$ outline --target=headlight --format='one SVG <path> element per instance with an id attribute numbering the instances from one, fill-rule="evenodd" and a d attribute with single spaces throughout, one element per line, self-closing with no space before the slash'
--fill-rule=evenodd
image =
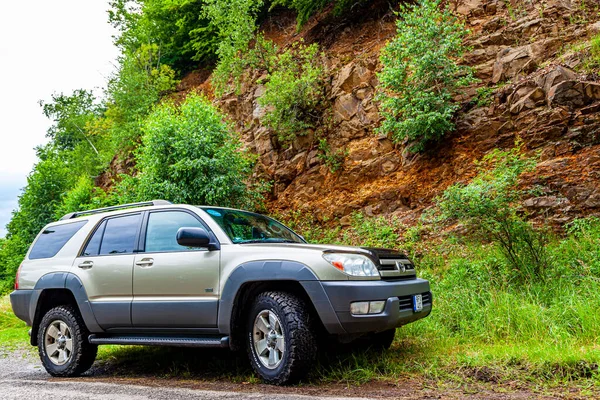
<path id="1" fill-rule="evenodd" d="M 370 258 L 362 255 L 349 253 L 325 253 L 323 257 L 336 268 L 349 275 L 356 276 L 371 277 L 380 276 L 376 266 Z"/>

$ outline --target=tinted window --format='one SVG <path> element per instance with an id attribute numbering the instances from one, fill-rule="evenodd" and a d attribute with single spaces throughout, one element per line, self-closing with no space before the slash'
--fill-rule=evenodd
<path id="1" fill-rule="evenodd" d="M 176 234 L 179 229 L 183 227 L 203 227 L 196 217 L 184 212 L 171 211 L 167 212 L 153 212 L 149 216 L 145 248 L 146 252 L 154 252 L 185 251 L 190 249 L 179 245 L 176 240 Z"/>
<path id="2" fill-rule="evenodd" d="M 39 237 L 35 243 L 29 255 L 29 259 L 38 259 L 54 257 L 79 229 L 87 223 L 87 221 L 81 221 L 62 225 L 58 225 L 46 228 Z"/>
<path id="3" fill-rule="evenodd" d="M 106 225 L 106 221 L 103 221 L 94 233 L 92 237 L 89 241 L 83 253 L 83 256 L 95 256 L 99 254 L 100 249 L 100 245 L 102 238 Z"/>
<path id="4" fill-rule="evenodd" d="M 106 221 L 106 225 L 100 248 L 100 255 L 117 254 L 123 254 L 132 253 L 135 247 L 136 236 L 138 231 L 139 225 L 141 218 L 141 214 L 136 214 L 127 216 L 112 218 Z"/>

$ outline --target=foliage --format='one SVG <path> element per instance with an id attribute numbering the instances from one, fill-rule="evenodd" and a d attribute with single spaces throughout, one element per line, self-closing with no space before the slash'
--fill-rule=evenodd
<path id="1" fill-rule="evenodd" d="M 0 282 L 4 283 L 3 292 L 13 286 L 14 276 L 19 265 L 22 261 L 28 247 L 42 227 L 53 220 L 56 209 L 61 203 L 65 193 L 72 184 L 73 178 L 71 172 L 66 164 L 55 151 L 44 149 L 39 149 L 43 159 L 34 168 L 27 180 L 27 186 L 19 198 L 18 204 L 19 208 L 14 212 L 11 220 L 7 226 L 7 232 L 6 240 L 0 251 Z"/>
<path id="2" fill-rule="evenodd" d="M 448 188 L 437 201 L 440 212 L 438 218 L 444 221 L 457 221 L 464 225 L 473 236 L 484 242 L 490 241 L 498 245 L 508 262 L 509 270 L 508 275 L 520 282 L 545 278 L 544 274 L 549 262 L 544 248 L 545 240 L 541 232 L 533 228 L 524 218 L 518 204 L 519 199 L 523 193 L 517 187 L 519 177 L 522 173 L 533 170 L 536 160 L 522 156 L 521 145 L 509 151 L 492 150 L 478 165 L 478 174 L 468 185 L 456 184 Z"/>
<path id="3" fill-rule="evenodd" d="M 179 107 L 168 101 L 163 102 L 146 120 L 144 128 L 143 145 L 140 150 L 137 164 L 139 171 L 137 186 L 137 197 L 141 200 L 148 200 L 154 198 L 163 198 L 179 203 L 239 206 L 246 204 L 251 194 L 245 183 L 251 171 L 252 160 L 241 151 L 241 143 L 228 123 L 224 122 L 223 117 L 206 98 L 200 95 L 191 94 Z"/>
<path id="4" fill-rule="evenodd" d="M 52 95 L 52 102 L 48 103 L 40 101 L 45 116 L 53 121 L 55 124 L 49 128 L 46 136 L 52 140 L 57 149 L 62 150 L 73 150 L 78 143 L 85 141 L 89 144 L 89 149 L 97 154 L 99 152 L 87 132 L 87 128 L 102 111 L 95 98 L 92 92 L 84 90 L 75 90 L 72 95 L 68 96 L 61 93 Z"/>
<path id="5" fill-rule="evenodd" d="M 339 16 L 349 8 L 356 4 L 362 3 L 366 0 L 315 0 L 317 1 L 309 0 L 274 0 L 271 4 L 270 10 L 278 6 L 283 6 L 295 10 L 297 13 L 297 29 L 299 30 L 308 20 L 312 15 L 318 12 L 331 3 L 335 3 L 333 11 L 333 16 Z"/>
<path id="6" fill-rule="evenodd" d="M 475 98 L 474 99 L 475 105 L 478 107 L 486 107 L 491 104 L 493 100 L 494 88 L 485 86 L 477 89 Z"/>
<path id="7" fill-rule="evenodd" d="M 170 66 L 180 73 L 193 69 L 199 63 L 207 65 L 214 61 L 217 44 L 216 29 L 204 15 L 205 2 L 201 0 L 112 0 L 109 12 L 109 21 L 121 32 L 114 42 L 126 53 L 134 53 L 144 45 L 156 45 L 160 51 L 160 62 Z"/>
<path id="8" fill-rule="evenodd" d="M 108 102 L 105 115 L 108 120 L 111 139 L 115 149 L 122 152 L 134 148 L 139 140 L 143 118 L 149 113 L 153 105 L 157 103 L 161 96 L 175 88 L 178 82 L 175 78 L 175 72 L 168 66 L 160 63 L 159 49 L 157 45 L 143 45 L 134 53 L 126 55 L 122 58 L 118 72 L 109 80 L 107 92 Z"/>
<path id="9" fill-rule="evenodd" d="M 263 4 L 263 0 L 206 0 L 205 15 L 218 30 L 219 42 L 217 49 L 218 63 L 214 71 L 212 80 L 217 94 L 221 94 L 226 91 L 229 80 L 233 79 L 239 91 L 239 80 L 246 66 L 243 56 L 248 50 L 250 42 L 254 39 L 256 27 L 256 17 Z"/>
<path id="10" fill-rule="evenodd" d="M 93 180 L 83 174 L 71 189 L 66 192 L 61 203 L 56 209 L 54 216 L 55 221 L 59 219 L 66 214 L 71 212 L 94 209 L 104 207 L 109 205 L 109 200 L 106 194 L 102 189 L 95 186 Z"/>
<path id="11" fill-rule="evenodd" d="M 312 126 L 313 117 L 311 113 L 320 103 L 324 98 L 323 75 L 324 70 L 320 61 L 318 45 L 314 44 L 308 46 L 296 41 L 290 48 L 280 54 L 272 55 L 267 63 L 269 73 L 266 79 L 265 92 L 258 100 L 259 104 L 265 108 L 265 114 L 262 122 L 271 129 L 275 130 L 282 142 L 293 140 L 296 136 Z"/>
<path id="12" fill-rule="evenodd" d="M 459 105 L 453 103 L 453 97 L 464 87 L 475 80 L 469 67 L 459 65 L 458 60 L 465 52 L 463 41 L 468 32 L 463 23 L 453 16 L 448 8 L 440 9 L 441 0 L 420 0 L 416 6 L 401 4 L 397 28 L 397 36 L 384 47 L 381 53 L 382 70 L 378 75 L 380 82 L 380 92 L 377 97 L 381 102 L 381 113 L 384 119 L 377 132 L 390 133 L 396 142 L 408 142 L 410 150 L 414 152 L 422 151 L 430 143 L 438 141 L 445 133 L 454 129 L 452 118 Z"/>
<path id="13" fill-rule="evenodd" d="M 343 166 L 344 160 L 348 153 L 348 151 L 346 150 L 339 149 L 335 151 L 332 151 L 330 146 L 326 139 L 320 139 L 319 141 L 318 150 L 320 151 L 317 155 L 318 158 L 325 163 L 325 165 L 329 168 L 331 173 L 335 173 Z"/>

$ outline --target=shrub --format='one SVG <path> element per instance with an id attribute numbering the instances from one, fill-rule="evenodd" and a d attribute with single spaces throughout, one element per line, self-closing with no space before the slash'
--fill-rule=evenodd
<path id="1" fill-rule="evenodd" d="M 108 205 L 108 200 L 106 194 L 102 189 L 95 187 L 92 179 L 86 176 L 81 176 L 72 188 L 65 193 L 61 203 L 57 208 L 55 212 L 54 219 L 58 220 L 67 213 L 84 210 L 94 209 L 104 207 Z"/>
<path id="2" fill-rule="evenodd" d="M 252 161 L 241 149 L 241 143 L 229 124 L 223 121 L 223 117 L 206 98 L 200 95 L 192 94 L 178 107 L 172 102 L 164 102 L 147 118 L 144 128 L 143 145 L 140 150 L 138 160 L 139 175 L 137 179 L 137 200 L 149 200 L 155 198 L 162 198 L 180 203 L 237 206 L 247 205 L 257 198 L 244 182 L 251 174 Z"/>
<path id="3" fill-rule="evenodd" d="M 265 92 L 258 100 L 259 104 L 267 109 L 262 122 L 268 127 L 276 131 L 280 140 L 284 141 L 290 141 L 307 129 L 313 126 L 314 117 L 312 113 L 321 102 L 324 96 L 323 79 L 323 69 L 317 43 L 308 46 L 296 41 L 291 48 L 277 55 L 273 55 L 267 64 L 268 70 L 265 86 Z"/>
<path id="4" fill-rule="evenodd" d="M 381 84 L 378 98 L 381 102 L 380 110 L 384 119 L 377 131 L 386 134 L 390 133 L 396 142 L 407 142 L 411 151 L 416 152 L 424 150 L 427 144 L 438 141 L 444 134 L 454 128 L 452 118 L 459 105 L 453 103 L 453 97 L 465 86 L 474 81 L 471 68 L 458 65 L 458 60 L 466 50 L 463 41 L 468 32 L 463 23 L 453 16 L 448 8 L 440 9 L 441 0 L 420 0 L 417 5 L 401 5 L 397 27 L 397 36 L 384 47 L 381 54 L 382 71 L 378 75 Z"/>
<path id="5" fill-rule="evenodd" d="M 526 171 L 531 171 L 535 165 L 535 160 L 522 156 L 520 145 L 509 151 L 495 150 L 486 155 L 478 165 L 478 174 L 468 185 L 456 184 L 448 188 L 437 201 L 440 221 L 457 221 L 465 226 L 470 234 L 482 242 L 491 241 L 500 248 L 509 265 L 510 269 L 507 273 L 519 281 L 543 279 L 548 262 L 548 258 L 544 248 L 546 239 L 542 233 L 531 226 L 523 217 L 518 202 L 522 194 L 517 188 L 519 176 Z"/>
<path id="6" fill-rule="evenodd" d="M 335 151 L 332 151 L 330 146 L 326 139 L 320 139 L 318 147 L 319 152 L 317 155 L 318 158 L 325 163 L 325 165 L 329 168 L 331 173 L 335 173 L 343 166 L 344 160 L 348 153 L 348 151 L 346 150 L 339 149 Z"/>

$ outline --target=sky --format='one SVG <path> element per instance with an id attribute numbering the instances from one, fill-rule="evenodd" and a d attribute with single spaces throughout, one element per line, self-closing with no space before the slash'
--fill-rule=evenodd
<path id="1" fill-rule="evenodd" d="M 111 42 L 115 31 L 107 22 L 108 0 L 22 0 L 18 1 L 3 1 L 0 7 L 0 238 L 6 235 L 5 227 L 11 217 L 11 213 L 17 206 L 18 197 L 36 160 L 34 147 L 46 142 L 45 134 L 51 122 L 43 116 L 39 100 L 49 101 L 53 93 L 69 93 L 78 88 L 93 90 L 100 96 L 108 77 L 114 69 L 118 52 Z"/>

